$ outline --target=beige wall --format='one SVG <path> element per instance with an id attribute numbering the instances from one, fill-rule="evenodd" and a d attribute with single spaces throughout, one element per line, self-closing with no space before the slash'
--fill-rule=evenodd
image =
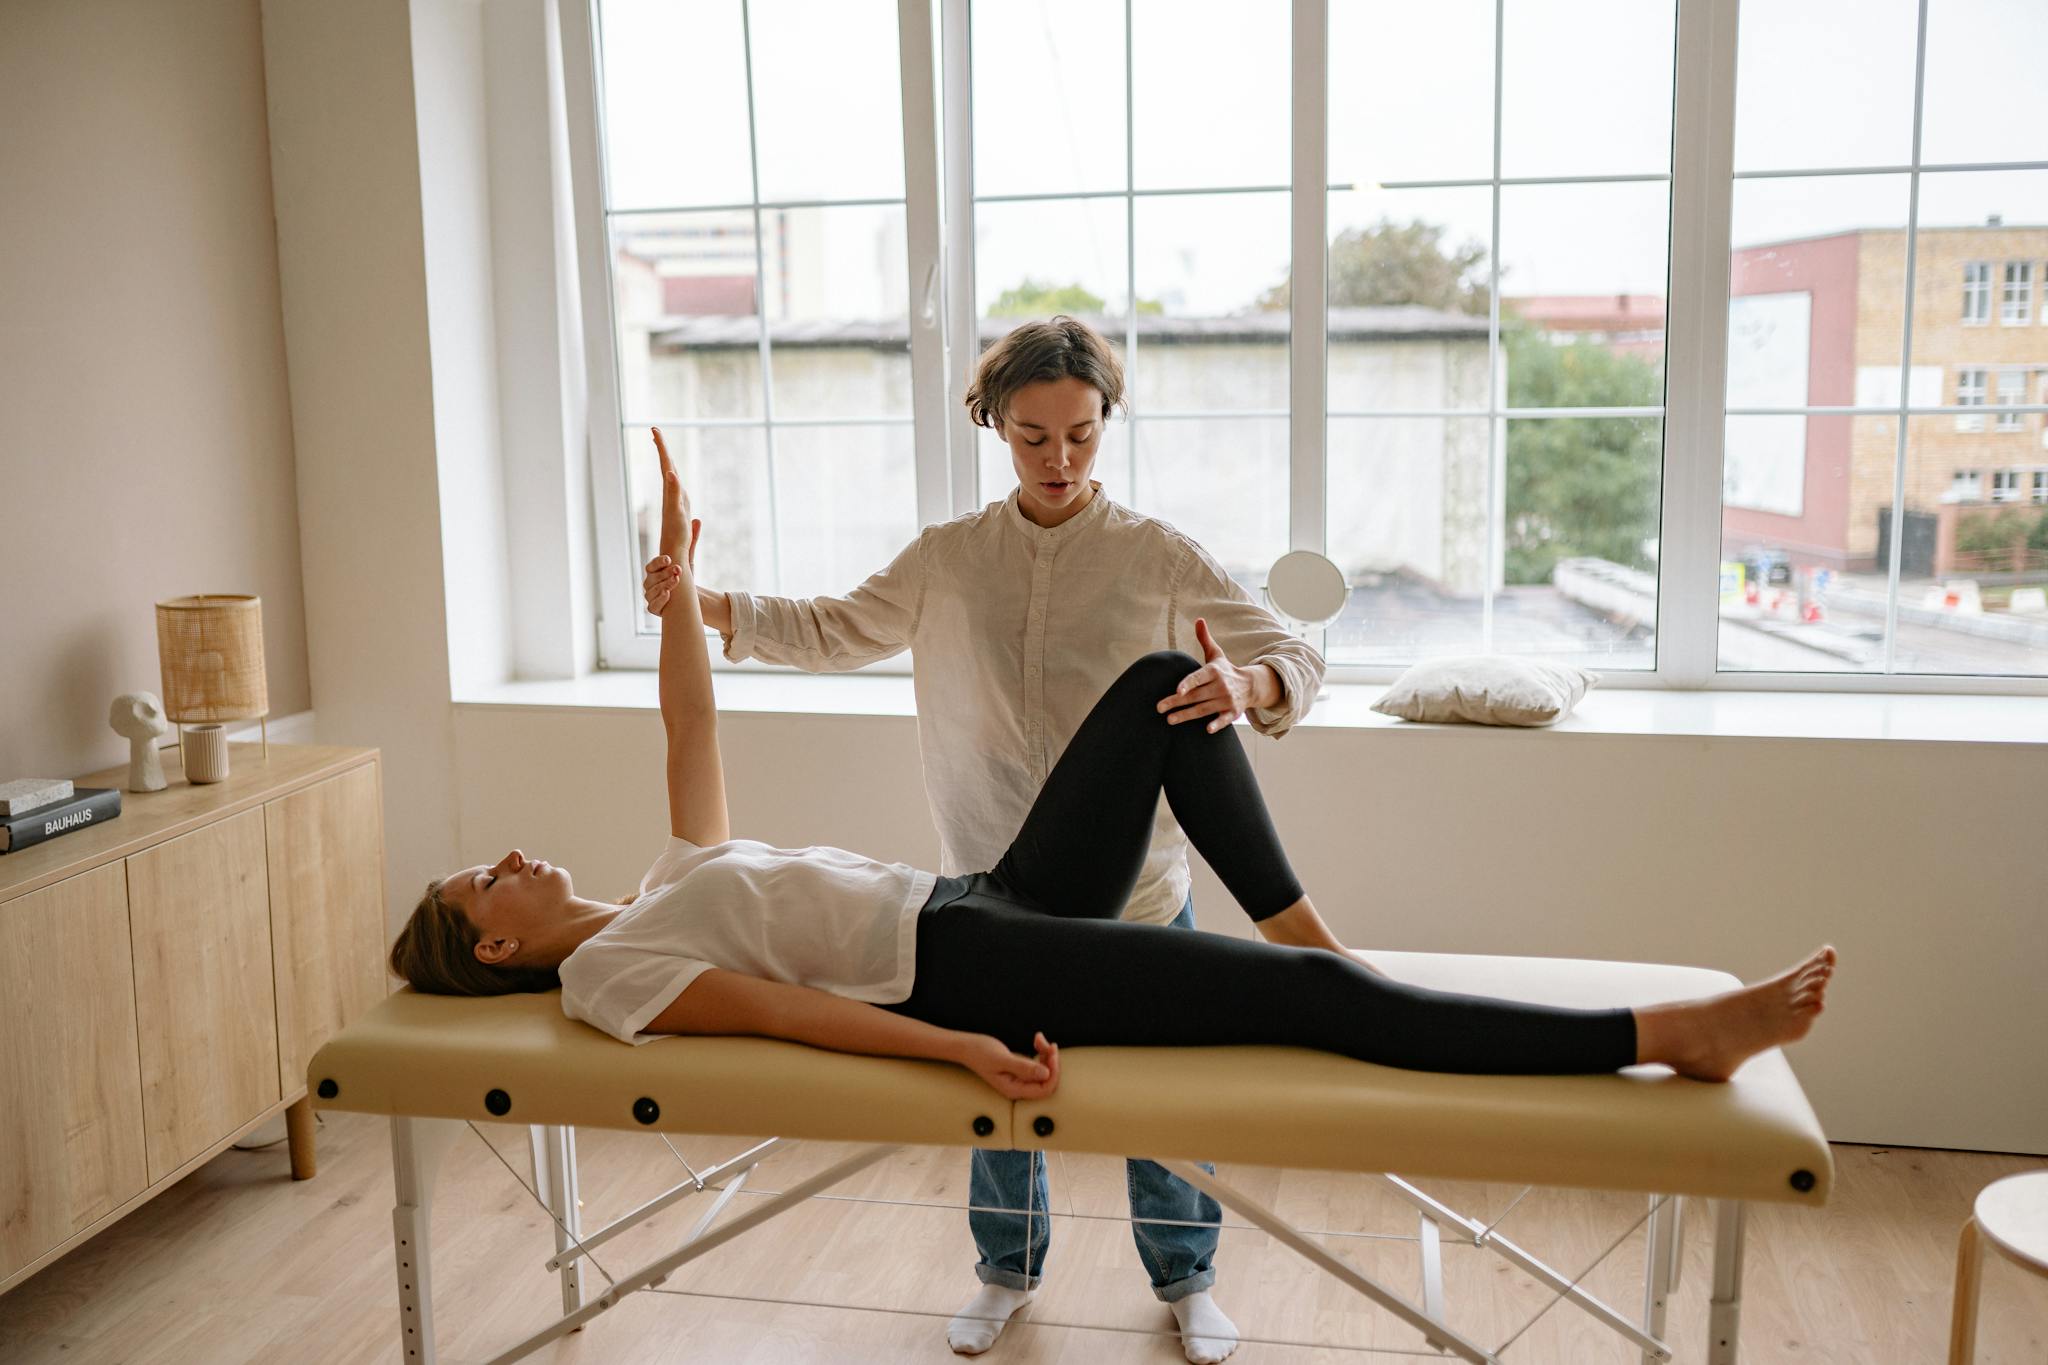
<path id="1" fill-rule="evenodd" d="M 415 90 L 413 12 L 405 0 L 373 0 L 337 6 L 321 0 L 263 0 L 263 32 L 284 327 L 289 356 L 311 668 L 320 683 L 316 728 L 323 743 L 378 746 L 383 752 L 388 883 L 394 903 L 434 872 L 446 871 L 455 839 L 450 694 L 451 638 L 444 594 L 442 471 L 437 466 L 436 396 L 421 175 L 421 125 Z"/>
<path id="2" fill-rule="evenodd" d="M 108 704 L 119 692 L 160 689 L 152 602 L 189 592 L 251 592 L 263 596 L 271 712 L 282 716 L 310 705 L 294 471 L 272 216 L 262 43 L 256 0 L 187 0 L 174 6 L 83 0 L 12 0 L 0 6 L 0 393 L 0 560 L 7 584 L 0 614 L 0 776 L 71 775 L 122 760 L 127 746 L 105 726 Z"/>

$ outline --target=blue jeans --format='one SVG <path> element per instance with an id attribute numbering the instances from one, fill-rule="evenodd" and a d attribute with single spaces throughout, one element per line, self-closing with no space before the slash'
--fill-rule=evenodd
<path id="1" fill-rule="evenodd" d="M 975 1273 L 982 1282 L 1020 1290 L 1035 1289 L 1041 1281 L 1050 1241 L 1048 1190 L 1043 1152 L 972 1149 L 969 1200 L 974 1209 L 1026 1209 L 1030 1213 L 969 1212 L 969 1224 L 980 1256 Z M 1127 1183 L 1134 1241 L 1157 1298 L 1170 1303 L 1210 1288 L 1216 1279 L 1212 1261 L 1218 1244 L 1221 1210 L 1215 1201 L 1149 1160 L 1127 1159 Z M 1172 927 L 1195 930 L 1191 895 Z"/>

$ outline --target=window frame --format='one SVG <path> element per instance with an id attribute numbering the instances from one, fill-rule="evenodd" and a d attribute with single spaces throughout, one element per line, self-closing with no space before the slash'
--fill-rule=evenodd
<path id="1" fill-rule="evenodd" d="M 2002 433 L 2016 433 L 2025 431 L 2025 421 L 2023 411 L 2027 387 L 2027 370 L 2022 367 L 2004 367 L 1995 369 L 1990 407 L 1995 411 L 1993 430 Z"/>
<path id="2" fill-rule="evenodd" d="M 1999 326 L 2029 326 L 2033 321 L 2033 305 L 2034 263 L 2030 260 L 2006 260 L 2003 268 L 1999 305 Z"/>
<path id="3" fill-rule="evenodd" d="M 1911 175 L 1905 269 L 1906 336 L 1912 337 L 1920 175 L 1941 170 L 2048 170 L 2048 161 L 1946 167 L 1922 164 L 1919 152 L 1927 42 L 1926 0 L 1921 1 L 1915 66 L 1912 158 L 1907 165 L 1737 172 L 1734 161 L 1739 0 L 1677 0 L 1673 61 L 1673 155 L 1668 177 L 1670 230 L 1655 666 L 1609 673 L 1609 684 L 1652 689 L 2048 693 L 2048 677 L 1918 673 L 1786 673 L 1722 671 L 1717 664 L 1726 420 L 1737 415 L 1882 416 L 1898 424 L 1892 506 L 1904 504 L 1909 419 L 1945 415 L 1981 421 L 1981 405 L 1913 402 L 1909 343 L 1902 347 L 1898 402 L 1753 411 L 1728 404 L 1726 390 L 1732 198 L 1739 179 L 1786 175 L 1898 173 Z M 961 401 L 976 352 L 969 0 L 898 0 L 918 517 L 924 524 L 973 509 L 977 477 L 976 434 Z M 602 139 L 593 0 L 565 0 L 560 9 L 588 395 L 586 408 L 597 533 L 601 667 L 652 668 L 658 637 L 638 634 L 638 581 L 622 545 L 627 526 L 623 454 L 619 449 L 612 299 L 604 256 Z M 1329 206 L 1328 139 L 1329 0 L 1291 0 L 1293 83 L 1290 234 L 1296 299 L 1325 299 Z M 1289 548 L 1325 550 L 1328 308 L 1296 308 L 1289 327 Z M 1893 518 L 1886 639 L 1897 637 L 1901 518 Z M 1332 682 L 1384 683 L 1398 667 L 1333 667 Z M 1499 118 L 1503 0 L 1495 0 L 1495 119 Z M 1488 349 L 1499 350 L 1497 288 Z M 2046 403 L 2018 405 L 2014 415 L 2048 412 Z M 2033 273 L 2028 261 L 2024 298 L 2031 314 Z"/>
<path id="4" fill-rule="evenodd" d="M 1989 368 L 1979 366 L 1967 366 L 1957 368 L 1956 407 L 1967 409 L 1978 409 L 1989 405 Z M 1955 431 L 1967 433 L 1981 433 L 1986 429 L 1982 412 L 1964 412 L 1955 417 Z"/>
<path id="5" fill-rule="evenodd" d="M 1988 260 L 1964 262 L 1963 310 L 1961 320 L 1963 326 L 1989 326 L 1991 321 L 1992 285 L 1992 263 Z M 1981 270 L 1981 278 L 1974 277 Z"/>

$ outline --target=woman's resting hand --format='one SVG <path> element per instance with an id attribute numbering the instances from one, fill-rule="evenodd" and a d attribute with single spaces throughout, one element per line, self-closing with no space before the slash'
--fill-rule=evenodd
<path id="1" fill-rule="evenodd" d="M 1041 1099 L 1051 1095 L 1057 1088 L 1059 1077 L 1058 1048 L 1039 1033 L 1034 1036 L 1035 1058 L 1027 1058 L 1011 1051 L 994 1036 L 974 1034 L 963 1035 L 963 1042 L 956 1060 L 973 1071 L 1000 1094 L 1011 1100 Z"/>

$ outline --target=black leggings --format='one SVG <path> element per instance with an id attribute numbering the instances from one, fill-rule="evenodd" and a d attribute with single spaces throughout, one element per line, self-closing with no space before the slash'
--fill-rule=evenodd
<path id="1" fill-rule="evenodd" d="M 993 871 L 940 881 L 919 920 L 914 989 L 896 1011 L 947 1028 L 991 1034 L 1027 1054 L 1035 1030 L 1062 1045 L 1295 1044 L 1409 1069 L 1466 1073 L 1547 1074 L 1606 1072 L 1635 1062 L 1635 1026 L 1628 1009 L 1572 1010 L 1467 996 L 1395 983 L 1336 953 L 1124 922 L 1118 917 L 1142 867 L 1161 791 L 1193 844 L 1254 921 L 1279 913 L 1302 897 L 1239 740 L 1230 729 L 1210 735 L 1203 720 L 1170 725 L 1155 707 L 1198 662 L 1176 651 L 1140 658 L 1104 693 L 1053 769 L 1012 845 Z"/>

